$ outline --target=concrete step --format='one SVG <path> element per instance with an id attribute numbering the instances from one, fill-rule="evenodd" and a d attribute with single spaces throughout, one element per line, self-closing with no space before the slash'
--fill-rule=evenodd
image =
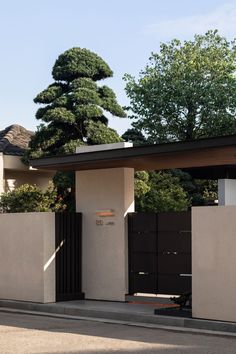
<path id="1" fill-rule="evenodd" d="M 161 295 L 127 295 L 126 294 L 125 299 L 127 302 L 139 302 L 148 303 L 167 304 L 173 304 L 173 303 L 170 299 L 170 297 L 175 297 L 171 295 L 165 295 L 167 296 Z"/>

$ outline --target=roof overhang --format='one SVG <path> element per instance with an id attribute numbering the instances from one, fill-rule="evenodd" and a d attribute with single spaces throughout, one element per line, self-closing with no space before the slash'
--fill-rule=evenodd
<path id="1" fill-rule="evenodd" d="M 30 161 L 31 167 L 53 170 L 66 171 L 70 170 L 75 171 L 114 168 L 125 167 L 134 168 L 136 171 L 141 170 L 154 170 L 173 169 L 177 168 L 190 170 L 201 171 L 211 168 L 217 173 L 222 173 L 222 171 L 231 171 L 236 169 L 236 135 L 214 138 L 202 139 L 189 142 L 176 142 L 164 144 L 149 145 L 111 150 L 96 151 L 84 153 L 35 159 Z M 199 177 L 204 179 L 204 176 Z"/>

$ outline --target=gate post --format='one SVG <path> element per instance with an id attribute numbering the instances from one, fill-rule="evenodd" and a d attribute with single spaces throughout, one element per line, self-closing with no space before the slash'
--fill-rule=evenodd
<path id="1" fill-rule="evenodd" d="M 131 168 L 112 168 L 110 169 L 101 169 L 76 172 L 76 211 L 83 213 L 82 232 L 82 290 L 85 294 L 85 298 L 90 299 L 121 301 L 125 301 L 125 295 L 128 291 L 128 242 L 126 214 L 134 211 L 134 170 Z"/>

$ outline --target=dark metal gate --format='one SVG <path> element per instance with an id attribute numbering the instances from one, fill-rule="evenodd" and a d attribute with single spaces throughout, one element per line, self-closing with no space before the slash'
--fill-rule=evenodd
<path id="1" fill-rule="evenodd" d="M 55 218 L 55 223 L 56 231 L 55 229 L 56 243 L 56 301 L 66 301 L 80 299 L 84 298 L 81 289 L 81 280 L 82 276 L 81 272 L 82 258 L 82 213 L 56 213 Z"/>
<path id="2" fill-rule="evenodd" d="M 157 236 L 156 238 L 157 230 L 157 215 L 154 213 L 131 213 L 128 215 L 129 237 L 128 243 L 129 247 L 129 293 L 132 294 L 137 292 L 150 293 L 157 293 Z"/>
<path id="3" fill-rule="evenodd" d="M 170 212 L 166 213 L 130 213 L 128 217 L 129 231 L 129 294 L 138 293 L 180 294 L 187 292 L 191 292 L 191 212 Z"/>

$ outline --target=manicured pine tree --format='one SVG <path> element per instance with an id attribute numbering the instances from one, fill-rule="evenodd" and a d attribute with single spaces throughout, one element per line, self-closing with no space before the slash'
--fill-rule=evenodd
<path id="1" fill-rule="evenodd" d="M 80 145 L 87 144 L 114 143 L 112 142 L 122 141 L 116 131 L 108 127 L 108 119 L 106 115 L 107 112 L 114 116 L 121 117 L 127 116 L 121 106 L 117 103 L 116 96 L 112 89 L 104 85 L 98 85 L 99 81 L 113 76 L 113 72 L 104 60 L 96 54 L 86 49 L 77 48 L 73 48 L 66 51 L 58 57 L 52 70 L 52 76 L 55 81 L 44 90 L 37 95 L 34 102 L 45 106 L 39 108 L 35 117 L 43 122 L 39 127 L 32 139 L 28 153 L 28 158 L 55 155 L 74 152 L 76 147 Z"/>

